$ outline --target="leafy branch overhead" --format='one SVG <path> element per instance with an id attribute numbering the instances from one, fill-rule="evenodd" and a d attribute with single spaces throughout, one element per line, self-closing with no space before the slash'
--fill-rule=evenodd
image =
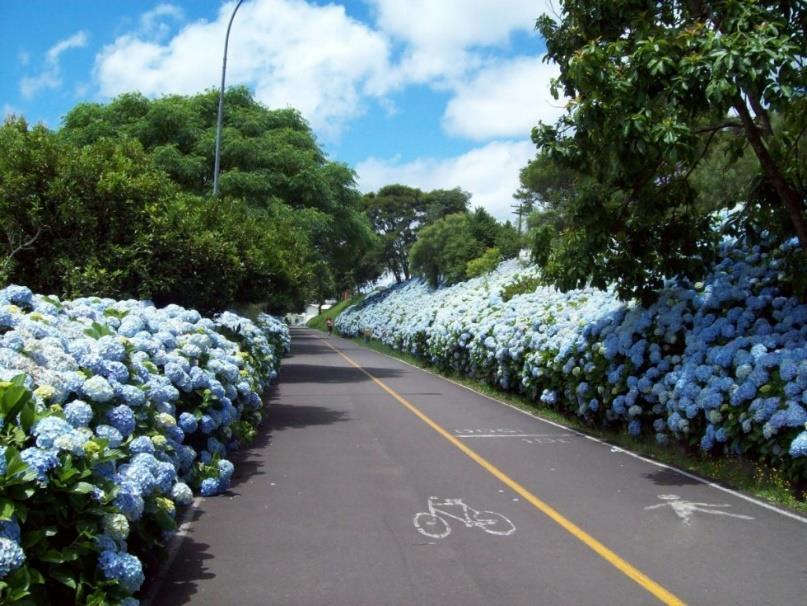
<path id="1" fill-rule="evenodd" d="M 765 230 L 798 237 L 803 249 L 807 247 L 805 212 L 807 162 L 803 156 L 807 75 L 805 64 L 807 4 L 795 1 L 737 0 L 702 2 L 698 0 L 653 2 L 568 0 L 558 21 L 542 16 L 536 24 L 547 43 L 547 60 L 557 62 L 561 74 L 553 84 L 553 93 L 568 99 L 565 113 L 556 124 L 540 124 L 532 131 L 540 159 L 555 178 L 560 170 L 575 176 L 564 198 L 540 198 L 563 216 L 562 230 L 552 243 L 543 242 L 549 279 L 568 289 L 592 279 L 597 286 L 616 282 L 622 296 L 643 294 L 660 285 L 664 275 L 698 276 L 712 255 L 715 233 L 713 217 L 701 201 L 705 178 L 699 167 L 708 164 L 725 169 L 740 159 L 760 176 L 750 181 L 740 200 L 725 201 L 724 211 L 741 201 L 746 218 L 762 213 L 767 216 Z"/>

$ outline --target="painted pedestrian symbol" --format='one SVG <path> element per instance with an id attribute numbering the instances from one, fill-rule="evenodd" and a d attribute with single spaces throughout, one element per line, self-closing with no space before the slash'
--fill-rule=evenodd
<path id="1" fill-rule="evenodd" d="M 428 497 L 428 512 L 419 512 L 414 517 L 414 525 L 421 534 L 433 538 L 444 538 L 450 534 L 451 530 L 448 519 L 453 519 L 461 522 L 468 528 L 477 527 L 490 534 L 505 536 L 515 533 L 516 527 L 509 519 L 498 513 L 490 511 L 478 511 L 465 504 L 461 499 L 441 499 L 437 497 Z"/>
<path id="2" fill-rule="evenodd" d="M 645 507 L 644 510 L 652 510 L 666 507 L 670 507 L 683 522 L 685 525 L 689 525 L 693 514 L 697 512 L 706 514 L 726 516 L 746 520 L 753 520 L 754 518 L 750 516 L 739 514 L 735 514 L 713 508 L 727 508 L 731 506 L 727 504 L 715 504 L 692 502 L 681 499 L 678 495 L 670 494 L 662 494 L 657 497 L 665 502 Z"/>

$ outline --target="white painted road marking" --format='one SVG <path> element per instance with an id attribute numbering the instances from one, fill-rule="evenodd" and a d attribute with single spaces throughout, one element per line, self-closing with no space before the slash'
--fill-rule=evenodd
<path id="1" fill-rule="evenodd" d="M 433 496 L 428 498 L 428 512 L 418 512 L 413 519 L 414 526 L 420 533 L 428 537 L 441 539 L 447 537 L 451 532 L 451 528 L 447 520 L 449 518 L 460 521 L 468 528 L 477 527 L 490 534 L 505 536 L 515 533 L 516 526 L 506 517 L 501 514 L 490 511 L 478 511 L 465 504 L 462 499 L 442 499 Z"/>
<path id="2" fill-rule="evenodd" d="M 528 444 L 539 444 L 543 445 L 548 444 L 567 444 L 570 442 L 562 437 L 526 437 L 521 440 Z"/>
<path id="3" fill-rule="evenodd" d="M 656 461 L 629 450 L 620 449 L 622 453 L 648 464 L 673 471 L 698 483 L 727 494 L 801 523 L 807 524 L 807 517 L 770 504 L 759 499 L 707 480 L 679 468 Z M 481 397 L 511 409 L 535 421 L 568 431 L 576 435 L 590 440 L 607 447 L 613 447 L 608 442 L 595 438 L 573 428 L 539 416 L 535 413 L 529 412 L 509 403 L 491 396 L 425 368 L 420 367 L 395 357 L 389 354 L 377 352 L 381 355 L 401 364 L 431 375 L 439 379 L 471 392 Z M 340 356 L 344 354 L 332 347 Z"/>
<path id="4" fill-rule="evenodd" d="M 683 522 L 684 525 L 689 525 L 692 517 L 695 512 L 726 516 L 746 520 L 754 520 L 755 518 L 745 515 L 737 514 L 711 509 L 704 509 L 704 507 L 715 508 L 729 508 L 730 504 L 715 504 L 692 502 L 681 499 L 678 495 L 670 494 L 662 494 L 657 497 L 665 502 L 645 507 L 644 510 L 652 510 L 666 507 L 670 507 Z"/>

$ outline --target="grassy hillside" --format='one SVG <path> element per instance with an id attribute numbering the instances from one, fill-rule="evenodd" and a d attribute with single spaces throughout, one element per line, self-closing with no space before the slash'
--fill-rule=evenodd
<path id="1" fill-rule="evenodd" d="M 307 326 L 323 331 L 326 331 L 326 319 L 329 318 L 335 319 L 341 312 L 349 306 L 361 302 L 365 296 L 364 294 L 357 294 L 352 297 L 344 301 L 341 301 L 329 309 L 325 310 L 319 315 L 308 321 Z"/>

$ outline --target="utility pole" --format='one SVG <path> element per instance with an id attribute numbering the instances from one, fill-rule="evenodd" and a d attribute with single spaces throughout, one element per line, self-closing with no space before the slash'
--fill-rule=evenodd
<path id="1" fill-rule="evenodd" d="M 218 197 L 219 191 L 218 181 L 220 168 L 220 155 L 221 133 L 223 118 L 223 105 L 225 85 L 226 68 L 228 44 L 231 27 L 235 16 L 243 0 L 239 0 L 236 5 L 230 18 L 226 33 L 223 58 L 221 83 L 218 107 L 215 147 L 215 157 L 213 183 L 213 195 Z"/>

